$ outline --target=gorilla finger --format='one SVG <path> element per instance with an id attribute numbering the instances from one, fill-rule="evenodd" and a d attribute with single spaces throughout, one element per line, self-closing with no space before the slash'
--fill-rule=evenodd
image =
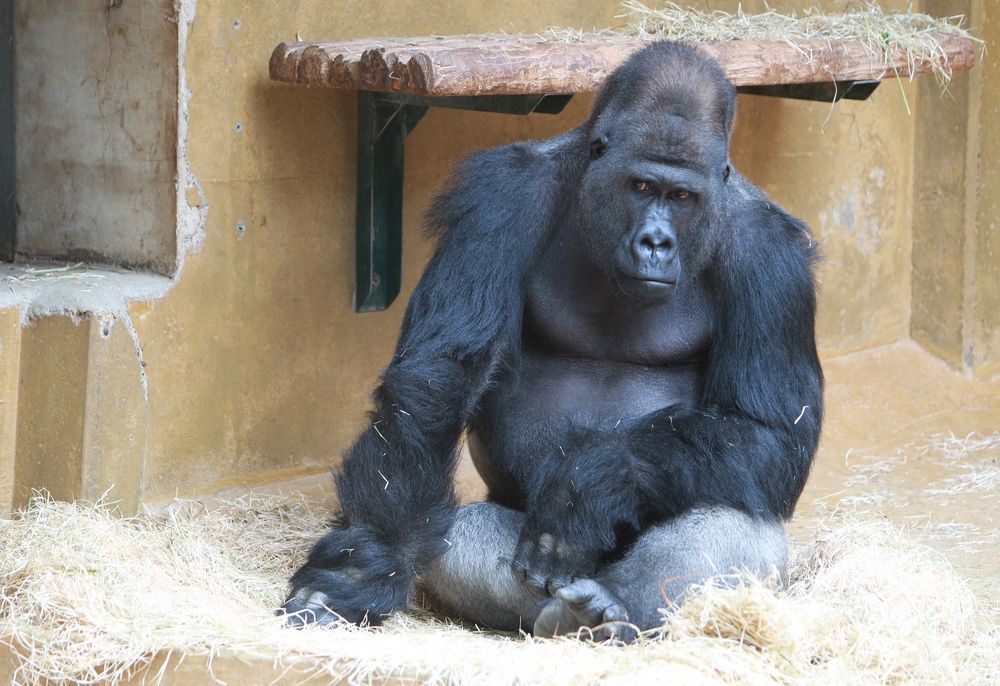
<path id="1" fill-rule="evenodd" d="M 342 620 L 339 616 L 322 608 L 314 607 L 309 607 L 293 611 L 288 611 L 285 615 L 285 626 L 291 628 L 300 629 L 310 625 L 325 626 L 340 623 Z"/>
<path id="2" fill-rule="evenodd" d="M 528 561 L 534 557 L 535 553 L 534 547 L 529 541 L 520 541 L 516 546 L 511 561 L 513 566 L 527 566 Z"/>
<path id="3" fill-rule="evenodd" d="M 637 637 L 637 627 L 629 623 L 629 618 L 626 610 L 621 606 L 616 604 L 608 607 L 604 612 L 602 618 L 605 624 L 601 627 L 601 631 L 605 634 L 605 640 L 609 640 L 617 644 L 627 644 L 633 642 Z"/>
<path id="4" fill-rule="evenodd" d="M 594 632 L 594 641 L 601 643 L 609 642 L 613 645 L 624 645 L 631 642 L 631 639 L 626 636 L 627 630 L 623 625 L 615 623 L 598 627 Z"/>
<path id="5" fill-rule="evenodd" d="M 568 586 L 572 583 L 570 577 L 566 575 L 548 576 L 545 589 L 548 595 L 555 597 L 560 590 Z"/>
<path id="6" fill-rule="evenodd" d="M 280 616 L 285 616 L 285 624 L 290 627 L 301 628 L 309 624 L 327 625 L 344 621 L 341 617 L 329 607 L 330 599 L 326 594 L 303 587 L 290 597 L 286 601 L 275 613 Z"/>
<path id="7" fill-rule="evenodd" d="M 573 607 L 582 607 L 591 603 L 595 596 L 602 592 L 601 586 L 591 579 L 579 579 L 558 590 L 556 595 L 567 604 Z"/>
<path id="8" fill-rule="evenodd" d="M 627 622 L 629 619 L 627 612 L 624 608 L 619 605 L 611 605 L 603 612 L 603 618 L 605 622 Z"/>
<path id="9" fill-rule="evenodd" d="M 595 641 L 602 642 L 608 641 L 615 645 L 627 645 L 637 640 L 638 634 L 634 626 L 626 622 L 612 622 L 601 626 L 595 632 Z"/>
<path id="10" fill-rule="evenodd" d="M 630 623 L 624 623 L 619 625 L 617 640 L 625 644 L 630 644 L 634 642 L 638 639 L 638 627 Z"/>
<path id="11" fill-rule="evenodd" d="M 529 573 L 529 565 L 525 554 L 524 556 L 523 551 L 518 551 L 511 561 L 510 569 L 516 580 L 523 582 L 527 581 Z"/>
<path id="12" fill-rule="evenodd" d="M 549 575 L 542 571 L 537 569 L 532 569 L 527 572 L 525 582 L 529 587 L 540 594 L 546 595 L 550 595 L 548 589 L 549 579 Z"/>

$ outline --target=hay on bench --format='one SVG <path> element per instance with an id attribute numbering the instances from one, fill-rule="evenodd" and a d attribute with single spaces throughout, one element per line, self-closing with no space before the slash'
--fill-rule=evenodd
<path id="1" fill-rule="evenodd" d="M 943 36 L 955 36 L 967 38 L 984 48 L 985 42 L 971 35 L 963 26 L 964 16 L 958 15 L 940 18 L 917 12 L 887 13 L 875 2 L 868 2 L 859 8 L 841 13 L 823 13 L 816 10 L 783 13 L 772 9 L 761 13 L 746 13 L 740 8 L 734 13 L 718 10 L 701 10 L 684 8 L 670 1 L 653 7 L 637 0 L 622 0 L 624 26 L 590 33 L 574 28 L 553 27 L 541 34 L 546 39 L 559 42 L 577 42 L 596 36 L 622 34 L 653 40 L 667 39 L 709 43 L 740 40 L 765 42 L 780 41 L 795 46 L 800 42 L 816 40 L 858 40 L 873 54 L 883 58 L 888 68 L 889 56 L 898 51 L 906 55 L 912 75 L 917 63 L 929 63 L 939 83 L 947 83 L 951 76 L 947 55 L 938 40 Z"/>
<path id="2" fill-rule="evenodd" d="M 166 515 L 119 518 L 108 505 L 54 502 L 40 496 L 24 511 L 0 522 L 0 638 L 19 656 L 18 683 L 119 681 L 145 668 L 156 654 L 274 656 L 277 665 L 294 660 L 297 668 L 361 683 L 392 675 L 439 683 L 635 683 L 672 677 L 680 683 L 817 684 L 987 683 L 1000 677 L 1000 632 L 964 582 L 943 558 L 880 521 L 828 523 L 795 558 L 790 588 L 777 592 L 756 581 L 734 590 L 705 588 L 668 619 L 669 637 L 625 647 L 599 646 L 571 639 L 543 640 L 470 630 L 420 611 L 397 616 L 377 630 L 350 627 L 286 629 L 272 611 L 282 601 L 286 579 L 325 524 L 328 513 L 300 499 L 253 496 L 231 501 L 209 511 L 193 502 L 178 502 Z"/>

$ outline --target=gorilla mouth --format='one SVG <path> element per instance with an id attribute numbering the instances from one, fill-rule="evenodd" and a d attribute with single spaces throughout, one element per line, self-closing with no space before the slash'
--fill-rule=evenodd
<path id="1" fill-rule="evenodd" d="M 653 286 L 676 286 L 676 279 L 660 278 L 652 277 L 637 276 L 631 277 L 635 280 Z"/>
<path id="2" fill-rule="evenodd" d="M 626 271 L 619 268 L 617 281 L 624 292 L 634 297 L 638 297 L 642 299 L 651 298 L 658 300 L 672 294 L 677 284 L 677 275 L 645 274 L 632 270 Z"/>
<path id="3" fill-rule="evenodd" d="M 671 287 L 676 285 L 677 281 L 677 274 L 649 273 L 643 273 L 643 270 L 632 270 L 618 269 L 620 277 L 624 277 L 624 282 L 636 282 L 641 285 L 647 285 L 654 288 Z"/>

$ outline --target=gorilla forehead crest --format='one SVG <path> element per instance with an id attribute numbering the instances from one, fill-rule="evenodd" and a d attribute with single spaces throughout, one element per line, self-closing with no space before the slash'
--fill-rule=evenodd
<path id="1" fill-rule="evenodd" d="M 727 150 L 735 114 L 736 92 L 718 63 L 692 46 L 674 42 L 656 42 L 637 52 L 609 76 L 598 94 L 588 123 L 592 140 L 603 137 L 612 138 L 611 124 L 629 120 L 647 133 L 659 133 L 666 138 L 688 137 L 693 125 L 724 144 Z"/>

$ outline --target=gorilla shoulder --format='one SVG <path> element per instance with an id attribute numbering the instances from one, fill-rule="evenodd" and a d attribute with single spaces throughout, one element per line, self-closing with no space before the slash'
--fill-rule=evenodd
<path id="1" fill-rule="evenodd" d="M 791 247 L 795 254 L 811 263 L 818 259 L 818 247 L 807 225 L 789 213 L 734 169 L 729 180 L 729 195 L 727 224 L 732 232 L 730 240 L 740 242 L 748 239 L 758 242 L 763 246 L 779 244 Z"/>
<path id="2" fill-rule="evenodd" d="M 535 212 L 530 225 L 539 226 L 554 208 L 558 188 L 564 181 L 565 158 L 580 135 L 575 129 L 555 138 L 538 142 L 519 142 L 474 152 L 455 164 L 434 200 L 424 224 L 429 232 L 438 233 L 448 230 L 485 230 L 501 228 L 517 229 L 508 225 L 517 213 Z"/>

